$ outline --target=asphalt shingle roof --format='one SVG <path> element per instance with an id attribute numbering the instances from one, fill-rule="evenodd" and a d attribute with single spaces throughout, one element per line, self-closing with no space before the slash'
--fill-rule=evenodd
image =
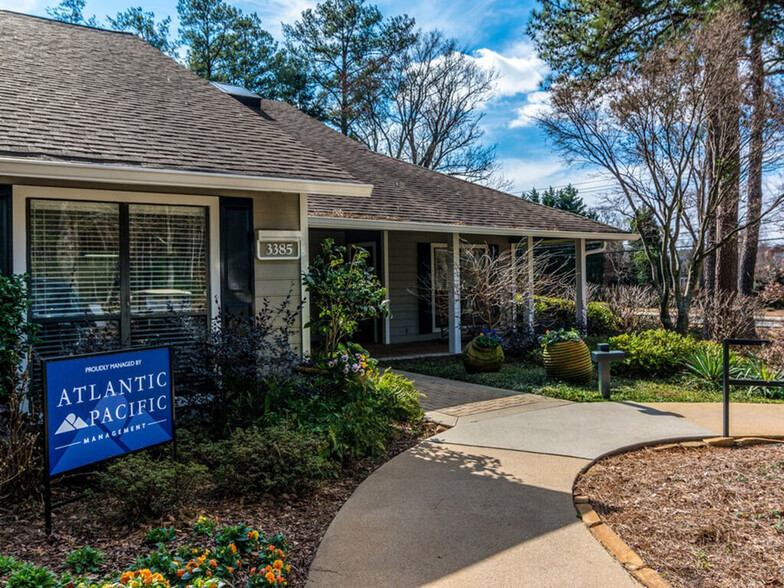
<path id="1" fill-rule="evenodd" d="M 351 174 L 286 134 L 280 126 L 259 116 L 134 35 L 72 25 L 0 10 L 0 155 L 51 160 L 292 179 L 356 182 Z"/>
<path id="2" fill-rule="evenodd" d="M 374 184 L 372 196 L 368 198 L 349 198 L 320 195 L 309 196 L 309 215 L 316 217 L 347 217 L 511 229 L 520 230 L 626 234 L 621 230 L 581 216 L 534 203 L 516 196 L 427 169 L 376 153 L 285 103 L 262 100 L 261 110 L 280 125 L 283 129 L 312 149 L 327 157 L 361 181 Z"/>

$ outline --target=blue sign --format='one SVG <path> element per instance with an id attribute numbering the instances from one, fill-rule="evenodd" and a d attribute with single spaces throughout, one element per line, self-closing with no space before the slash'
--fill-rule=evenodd
<path id="1" fill-rule="evenodd" d="M 44 363 L 48 473 L 53 476 L 104 460 L 173 440 L 174 430 L 173 390 L 170 353 L 169 348 L 154 348 L 49 360 Z"/>

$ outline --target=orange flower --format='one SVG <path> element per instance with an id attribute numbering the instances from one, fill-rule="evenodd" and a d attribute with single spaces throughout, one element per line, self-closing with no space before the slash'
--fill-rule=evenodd
<path id="1" fill-rule="evenodd" d="M 275 575 L 271 572 L 268 572 L 265 576 L 265 577 L 270 584 L 274 583 L 275 579 Z"/>
<path id="2" fill-rule="evenodd" d="M 209 563 L 211 567 L 216 568 L 218 567 L 217 561 L 215 559 L 211 559 Z"/>
<path id="3" fill-rule="evenodd" d="M 237 554 L 237 548 L 235 544 L 233 543 L 232 542 L 229 546 L 232 552 L 233 553 Z"/>
<path id="4" fill-rule="evenodd" d="M 276 570 L 281 570 L 283 567 L 283 562 L 279 559 L 274 561 L 273 566 Z"/>
<path id="5" fill-rule="evenodd" d="M 186 570 L 185 569 L 181 569 L 177 571 L 177 575 L 180 579 L 186 572 Z"/>

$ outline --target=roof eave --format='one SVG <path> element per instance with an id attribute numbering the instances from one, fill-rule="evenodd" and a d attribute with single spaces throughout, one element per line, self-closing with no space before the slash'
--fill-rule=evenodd
<path id="1" fill-rule="evenodd" d="M 631 233 L 624 233 L 580 231 L 569 231 L 529 229 L 514 227 L 492 227 L 476 225 L 461 225 L 381 219 L 374 219 L 347 217 L 337 217 L 308 215 L 308 223 L 311 228 L 392 230 L 396 231 L 477 234 L 528 237 L 526 236 L 578 239 L 591 239 L 609 241 L 636 241 L 641 237 L 637 234 Z"/>
<path id="2" fill-rule="evenodd" d="M 36 179 L 95 182 L 114 184 L 127 184 L 147 186 L 192 188 L 294 193 L 313 193 L 353 197 L 370 197 L 373 189 L 372 184 L 317 180 L 268 177 L 246 175 L 108 165 L 7 157 L 0 157 L 0 176 Z"/>

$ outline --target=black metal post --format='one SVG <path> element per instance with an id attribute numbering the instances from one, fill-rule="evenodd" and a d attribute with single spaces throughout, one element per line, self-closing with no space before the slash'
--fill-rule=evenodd
<path id="1" fill-rule="evenodd" d="M 723 349 L 723 437 L 729 437 L 729 418 L 730 396 L 730 382 L 729 378 L 730 362 L 730 344 L 729 340 L 725 339 L 722 341 Z"/>

